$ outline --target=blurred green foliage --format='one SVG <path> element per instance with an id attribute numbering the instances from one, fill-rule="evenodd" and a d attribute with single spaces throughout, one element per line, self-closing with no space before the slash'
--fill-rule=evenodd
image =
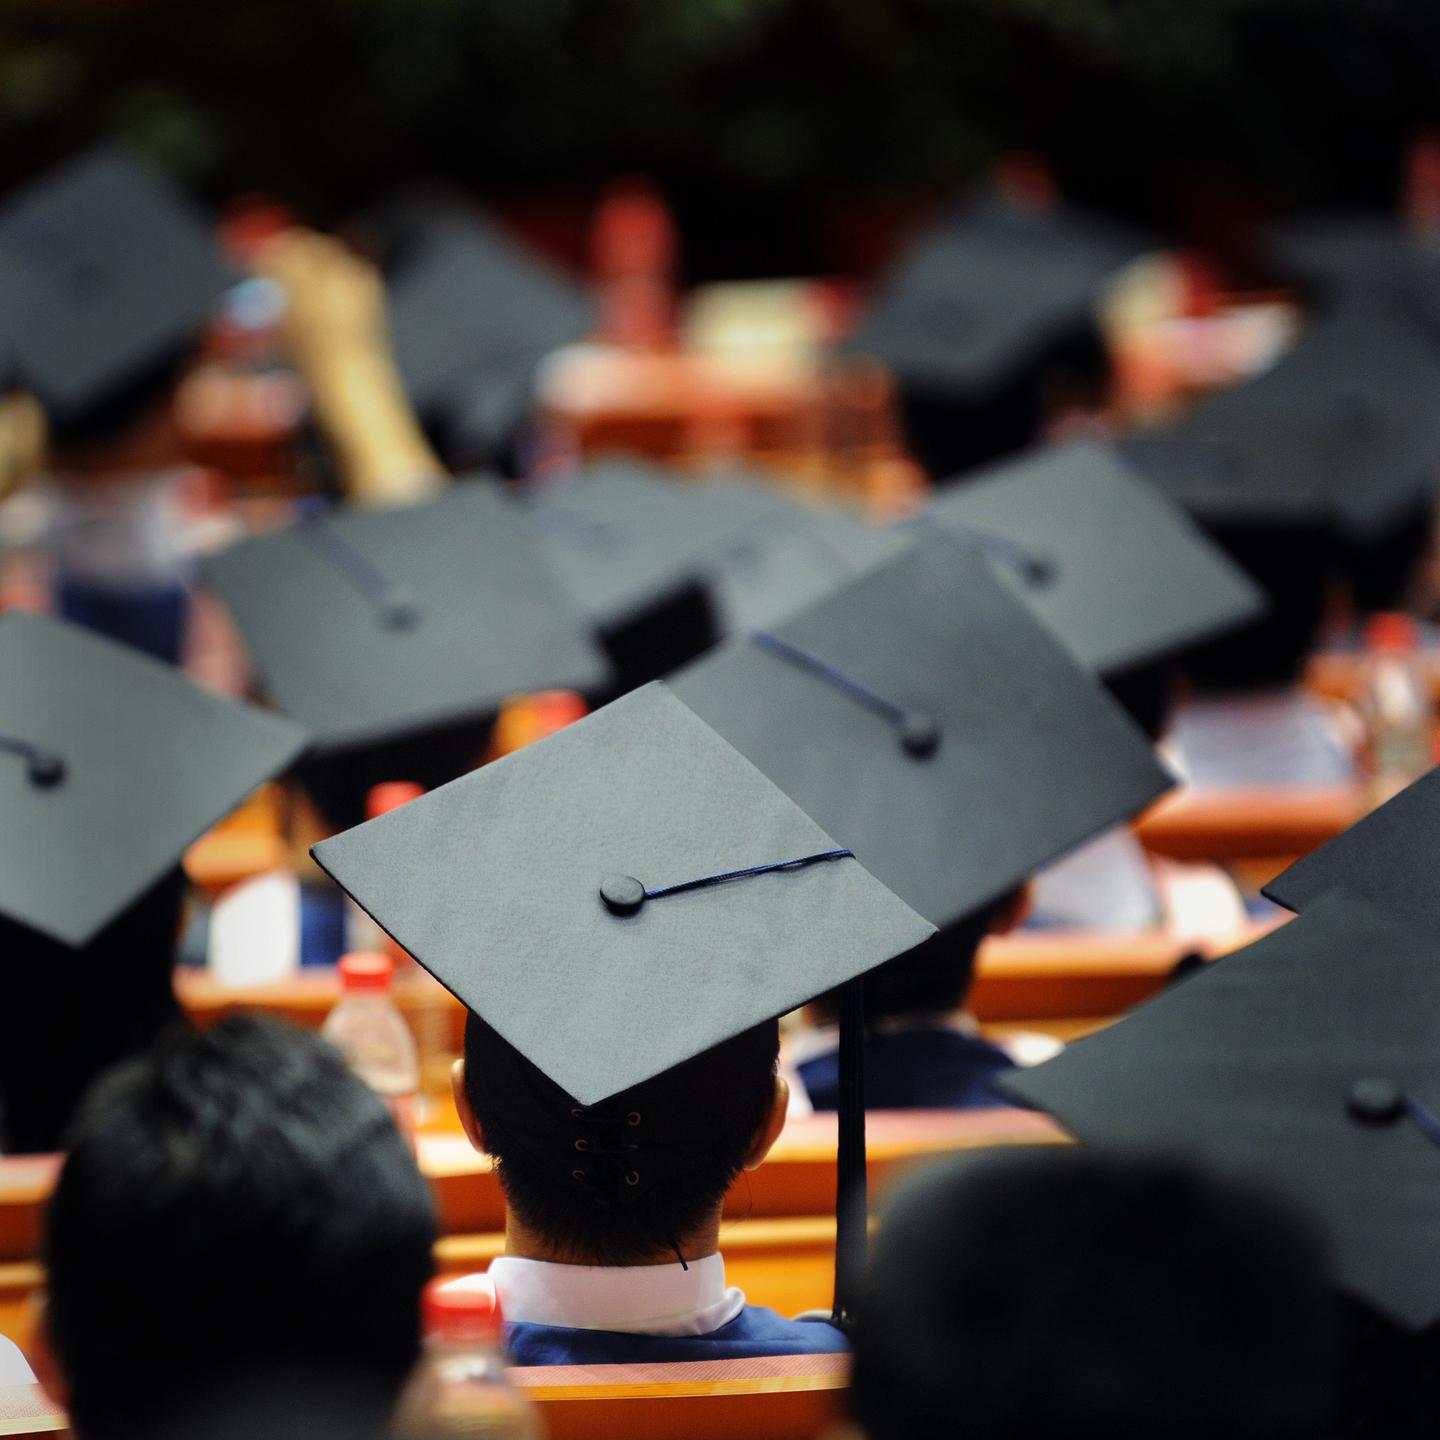
<path id="1" fill-rule="evenodd" d="M 1050 154 L 1071 194 L 1132 213 L 1162 215 L 1182 178 L 1220 173 L 1284 202 L 1384 195 L 1405 137 L 1417 122 L 1432 120 L 1440 92 L 1440 5 L 1433 0 L 207 0 L 0 0 L 0 180 L 19 178 L 98 136 L 120 130 L 215 195 L 263 187 L 326 220 L 399 179 L 421 173 L 483 187 L 582 185 L 621 171 L 649 171 L 682 192 L 705 192 L 783 216 L 805 199 L 842 190 L 954 186 L 977 174 L 999 149 L 1028 146 Z"/>

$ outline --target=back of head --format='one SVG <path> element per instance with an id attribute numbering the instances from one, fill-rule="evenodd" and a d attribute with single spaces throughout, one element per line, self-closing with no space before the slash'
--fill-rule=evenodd
<path id="1" fill-rule="evenodd" d="M 1298 1220 L 1268 1199 L 1166 1163 L 1115 1160 L 1076 1151 L 1043 1151 L 957 1158 L 917 1175 L 894 1196 L 873 1254 L 855 1342 L 853 1409 L 870 1440 L 964 1434 L 974 1440 L 1044 1434 L 1111 1440 L 1169 1437 L 1297 1437 L 1324 1433 L 1333 1413 L 1334 1303 L 1321 1277 L 1319 1252 Z"/>
<path id="2" fill-rule="evenodd" d="M 353 1395 L 371 1395 L 377 1412 L 390 1404 L 418 1349 L 420 1291 L 431 1272 L 434 1223 L 428 1189 L 383 1106 L 320 1039 L 270 1021 L 237 1016 L 206 1032 L 179 1032 L 100 1082 L 80 1111 L 50 1210 L 46 1242 L 52 1340 L 78 1431 L 88 1437 L 130 1433 L 192 1408 L 198 1399 L 236 1386 L 296 1376 L 343 1379 Z"/>
<path id="3" fill-rule="evenodd" d="M 767 1119 L 774 1099 L 779 1025 L 768 1021 L 595 1107 L 580 1106 L 473 1012 L 468 1016 L 465 1038 L 466 1097 L 498 1167 L 507 1202 L 517 1219 L 552 1253 L 583 1264 L 614 1265 L 645 1263 L 675 1251 L 714 1215 Z"/>

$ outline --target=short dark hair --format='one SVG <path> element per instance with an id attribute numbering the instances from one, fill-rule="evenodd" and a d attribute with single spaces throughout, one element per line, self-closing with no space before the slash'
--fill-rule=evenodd
<path id="1" fill-rule="evenodd" d="M 971 989 L 978 950 L 999 915 L 1015 904 L 1021 892 L 1018 887 L 943 929 L 918 946 L 869 972 L 863 982 L 866 1020 L 876 1020 L 905 1015 L 947 1012 L 964 1007 Z M 835 990 L 815 999 L 813 1009 L 823 1018 L 833 1022 L 839 1016 L 841 991 Z"/>
<path id="2" fill-rule="evenodd" d="M 429 1192 L 385 1107 L 319 1038 L 274 1021 L 237 1015 L 206 1031 L 178 1031 L 102 1080 L 81 1108 L 49 1212 L 45 1251 L 49 1274 L 51 1332 L 80 1434 L 123 1435 L 197 1405 L 206 1395 L 287 1375 L 347 1377 L 353 1393 L 372 1392 L 378 1414 L 390 1405 L 419 1348 L 419 1295 L 433 1268 L 434 1216 Z"/>
<path id="3" fill-rule="evenodd" d="M 1322 1257 L 1304 1222 L 1271 1198 L 1168 1162 L 1116 1159 L 1071 1149 L 954 1157 L 914 1177 L 893 1196 L 874 1248 L 854 1338 L 853 1409 L 869 1440 L 916 1440 L 961 1432 L 974 1439 L 1060 1433 L 1081 1440 L 1153 1440 L 1154 1436 L 1269 1440 L 1323 1434 L 1333 1418 L 1337 1312 L 1323 1278 Z"/>
<path id="4" fill-rule="evenodd" d="M 673 1250 L 711 1215 L 738 1174 L 772 1107 L 779 1040 L 777 1021 L 769 1021 L 595 1107 L 580 1107 L 484 1021 L 471 1012 L 465 1030 L 465 1092 L 493 1159 L 508 1205 L 523 1224 L 557 1252 L 588 1264 L 615 1265 L 641 1263 Z"/>
<path id="5" fill-rule="evenodd" d="M 15 921 L 0 918 L 0 956 L 4 956 L 6 997 L 0 1008 L 0 1152 L 19 1153 L 57 1150 L 86 1091 L 106 1069 L 143 1051 L 181 1015 L 172 982 L 177 938 L 186 891 L 185 875 L 177 865 L 86 945 L 74 948 Z"/>

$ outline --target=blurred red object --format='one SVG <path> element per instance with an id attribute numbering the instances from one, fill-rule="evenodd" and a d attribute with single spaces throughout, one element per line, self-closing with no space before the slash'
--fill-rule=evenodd
<path id="1" fill-rule="evenodd" d="M 591 234 L 591 268 L 600 306 L 599 334 L 605 341 L 625 347 L 654 348 L 670 342 L 675 322 L 675 274 L 678 251 L 677 231 L 671 214 L 658 188 L 646 179 L 630 178 L 613 185 L 599 204 Z"/>

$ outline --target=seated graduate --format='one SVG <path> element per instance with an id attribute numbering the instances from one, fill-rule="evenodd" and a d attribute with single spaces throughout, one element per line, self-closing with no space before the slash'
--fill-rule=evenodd
<path id="1" fill-rule="evenodd" d="M 1264 594 L 1178 507 L 1149 482 L 1108 442 L 1085 440 L 1038 447 L 971 474 L 937 492 L 925 518 L 973 545 L 1080 664 L 1094 672 L 1154 744 L 1168 727 L 1182 659 L 1197 643 L 1232 631 L 1264 610 Z M 1158 872 L 1128 829 L 1116 827 L 1036 873 L 1030 924 L 1040 927 L 1137 933 L 1180 918 L 1188 930 L 1191 917 L 1176 917 L 1169 873 Z"/>
<path id="2" fill-rule="evenodd" d="M 1340 1434 L 1402 1436 L 1433 1434 L 1440 1409 L 1436 1347 L 1440 1334 L 1440 1285 L 1432 1258 L 1440 1223 L 1440 1195 L 1433 1186 L 1440 1138 L 1434 1058 L 1440 983 L 1433 918 L 1434 841 L 1414 838 L 1415 812 L 1395 800 L 1328 850 L 1323 890 L 1287 884 L 1286 898 L 1304 907 L 1295 919 L 1163 993 L 1049 1062 L 996 1082 L 1007 1092 L 1054 1115 L 1079 1142 L 1096 1152 L 1178 1158 L 1290 1196 L 1326 1243 L 1325 1278 L 1345 1303 L 1338 1359 Z"/>
<path id="3" fill-rule="evenodd" d="M 660 683 L 655 683 L 442 789 L 314 847 L 317 860 L 394 937 L 469 1008 L 465 1058 L 454 1075 L 458 1107 L 473 1141 L 495 1155 L 510 1210 L 505 1255 L 491 1269 L 518 1365 L 712 1359 L 840 1351 L 842 1333 L 824 1322 L 786 1319 L 727 1287 L 717 1236 L 726 1188 L 743 1167 L 760 1163 L 783 1123 L 787 1088 L 776 1078 L 777 1015 L 923 942 L 934 930 Z"/>
<path id="4" fill-rule="evenodd" d="M 1060 1434 L 1086 1440 L 1151 1440 L 1159 1434 L 1190 1440 L 1296 1440 L 1332 1434 L 1337 1315 L 1324 1283 L 1320 1248 L 1298 1216 L 1267 1195 L 1168 1162 L 1105 1157 L 1048 1149 L 954 1157 L 918 1173 L 902 1185 L 885 1208 L 861 1297 L 850 1406 L 867 1440 L 916 1440 L 962 1433 L 977 1440 Z"/>
<path id="5" fill-rule="evenodd" d="M 78 1115 L 49 1213 L 45 1247 L 49 1298 L 33 1360 L 42 1380 L 83 1440 L 164 1433 L 212 1433 L 200 1423 L 292 1393 L 323 1410 L 380 1425 L 419 1351 L 421 1291 L 431 1274 L 435 1224 L 429 1191 L 384 1106 L 318 1037 L 257 1017 L 241 1016 L 202 1032 L 180 1030 L 100 1081 Z"/>
<path id="6" fill-rule="evenodd" d="M 1022 886 L 910 952 L 869 973 L 864 979 L 866 1099 L 871 1109 L 952 1109 L 1002 1107 L 1013 1103 L 991 1089 L 991 1080 L 1017 1063 L 1017 1057 L 984 1038 L 967 1007 L 977 950 L 988 934 L 1004 933 L 1018 924 L 1027 903 L 1027 890 Z M 805 1008 L 813 1029 L 797 1037 L 788 1055 L 815 1110 L 837 1110 L 840 1080 L 838 1045 L 839 996 L 832 991 Z"/>
<path id="7" fill-rule="evenodd" d="M 49 520 L 46 546 L 54 562 L 55 606 L 64 617 L 174 664 L 180 661 L 186 638 L 188 565 L 181 545 L 178 482 L 184 456 L 173 412 L 176 388 L 195 352 L 212 308 L 236 278 L 222 261 L 208 224 L 159 172 L 130 151 L 107 149 L 87 153 L 21 189 L 0 203 L 0 291 L 4 292 L 14 374 L 10 378 L 38 398 L 49 422 L 52 483 L 47 488 Z"/>
<path id="8" fill-rule="evenodd" d="M 0 1008 L 0 1151 L 59 1150 L 69 1118 L 87 1087 L 106 1067 L 142 1049 L 180 1015 L 171 980 L 185 887 L 180 861 L 186 846 L 260 784 L 287 766 L 304 747 L 304 733 L 288 722 L 205 692 L 173 670 L 59 620 L 12 612 L 0 617 L 0 953 L 5 1002 Z"/>

